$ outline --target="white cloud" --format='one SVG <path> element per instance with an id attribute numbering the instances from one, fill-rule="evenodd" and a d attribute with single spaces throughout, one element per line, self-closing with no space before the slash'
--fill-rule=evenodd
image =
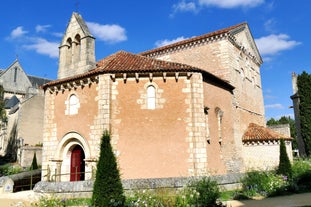
<path id="1" fill-rule="evenodd" d="M 213 6 L 223 8 L 227 8 L 227 9 L 231 8 L 242 7 L 248 7 L 250 8 L 258 6 L 263 3 L 264 3 L 264 0 L 199 0 L 199 4 L 201 5 L 208 6 Z"/>
<path id="2" fill-rule="evenodd" d="M 184 0 L 183 0 L 179 2 L 178 3 L 173 5 L 172 7 L 173 9 L 173 13 L 169 16 L 173 17 L 175 13 L 180 12 L 192 12 L 197 13 L 199 11 L 198 7 L 197 7 L 195 2 L 187 2 Z"/>
<path id="3" fill-rule="evenodd" d="M 90 31 L 97 39 L 110 43 L 114 43 L 121 42 L 127 40 L 126 32 L 124 28 L 120 26 L 115 24 L 109 25 L 102 25 L 97 23 L 91 22 L 87 22 L 88 28 L 89 26 Z"/>
<path id="4" fill-rule="evenodd" d="M 268 109 L 284 109 L 284 106 L 281 104 L 278 103 L 276 104 L 265 105 L 265 108 Z"/>
<path id="5" fill-rule="evenodd" d="M 18 27 L 13 30 L 12 31 L 10 35 L 10 38 L 14 39 L 19 37 L 23 36 L 23 35 L 28 33 L 28 31 L 25 31 L 22 26 L 20 26 Z"/>
<path id="6" fill-rule="evenodd" d="M 59 44 L 58 42 L 50 42 L 45 39 L 41 38 L 36 38 L 38 39 L 33 39 L 34 44 L 24 45 L 23 47 L 30 50 L 34 50 L 38 53 L 40 54 L 47 55 L 52 58 L 57 58 L 59 54 L 58 52 L 59 52 L 58 48 Z"/>
<path id="7" fill-rule="evenodd" d="M 264 23 L 265 30 L 271 33 L 274 33 L 275 31 L 275 26 L 277 23 L 278 22 L 274 19 L 272 18 L 268 20 Z"/>
<path id="8" fill-rule="evenodd" d="M 51 25 L 37 25 L 35 29 L 37 33 L 38 32 L 46 32 L 49 27 L 50 29 Z"/>
<path id="9" fill-rule="evenodd" d="M 157 46 L 155 47 L 159 47 L 171 44 L 177 42 L 187 39 L 188 38 L 185 38 L 182 36 L 175 39 L 171 40 L 166 39 L 164 40 L 160 40 L 156 41 L 155 45 Z"/>
<path id="10" fill-rule="evenodd" d="M 302 43 L 293 40 L 289 40 L 290 37 L 288 35 L 284 34 L 281 34 L 277 35 L 273 34 L 268 36 L 267 36 L 256 39 L 255 41 L 262 56 L 263 55 L 273 55 L 278 53 L 282 51 L 291 49 L 296 46 Z"/>

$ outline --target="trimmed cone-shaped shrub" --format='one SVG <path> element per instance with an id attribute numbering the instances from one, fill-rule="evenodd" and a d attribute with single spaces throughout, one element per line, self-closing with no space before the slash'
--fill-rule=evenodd
<path id="1" fill-rule="evenodd" d="M 103 134 L 101 143 L 100 152 L 100 156 L 97 165 L 96 177 L 93 188 L 92 205 L 98 207 L 122 206 L 124 206 L 125 198 L 118 168 L 116 159 L 113 152 L 112 147 L 110 143 L 110 135 L 108 131 L 105 131 Z"/>
<path id="2" fill-rule="evenodd" d="M 36 157 L 36 153 L 35 151 L 34 156 L 32 161 L 31 168 L 33 170 L 38 169 L 37 158 Z"/>
<path id="3" fill-rule="evenodd" d="M 288 156 L 287 153 L 284 139 L 280 139 L 280 148 L 279 165 L 277 171 L 278 174 L 284 175 L 289 177 L 290 178 L 292 177 L 292 173 L 291 164 Z"/>

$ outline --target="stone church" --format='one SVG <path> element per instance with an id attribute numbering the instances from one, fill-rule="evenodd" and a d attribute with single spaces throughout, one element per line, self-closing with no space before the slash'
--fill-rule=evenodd
<path id="1" fill-rule="evenodd" d="M 118 162 L 122 179 L 167 178 L 225 174 L 243 172 L 252 168 L 274 168 L 278 163 L 279 140 L 282 138 L 286 140 L 288 152 L 291 156 L 291 137 L 266 129 L 260 70 L 262 60 L 247 23 L 243 23 L 137 54 L 124 51 L 117 52 L 98 61 L 95 60 L 95 40 L 80 14 L 73 12 L 59 48 L 59 58 L 58 79 L 44 85 L 45 97 L 45 108 L 42 163 L 42 180 L 49 180 L 50 176 L 57 181 L 74 181 L 91 179 L 100 151 L 101 138 L 105 129 L 110 132 L 112 145 Z"/>
<path id="2" fill-rule="evenodd" d="M 44 106 L 44 94 L 41 86 L 51 80 L 47 79 L 26 74 L 18 59 L 16 59 L 7 69 L 0 69 L 0 86 L 3 90 L 0 96 L 3 102 L 4 113 L 0 121 L 0 164 L 17 161 L 22 167 L 29 167 L 32 161 L 35 151 L 37 155 L 38 161 L 41 162 L 41 151 L 43 128 Z"/>

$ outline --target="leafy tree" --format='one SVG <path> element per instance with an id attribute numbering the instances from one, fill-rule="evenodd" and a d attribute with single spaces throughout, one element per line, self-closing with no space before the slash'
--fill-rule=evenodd
<path id="1" fill-rule="evenodd" d="M 284 139 L 280 139 L 280 148 L 279 165 L 277 171 L 278 174 L 285 175 L 291 178 L 292 176 L 291 164 L 288 156 L 287 153 Z"/>
<path id="2" fill-rule="evenodd" d="M 289 116 L 282 116 L 281 118 L 277 120 L 273 118 L 269 119 L 266 124 L 269 126 L 284 124 L 289 124 L 290 128 L 290 135 L 292 138 L 295 138 L 297 137 L 295 122 L 296 121 Z M 292 148 L 293 147 L 295 150 L 297 147 L 296 139 L 294 139 L 293 142 Z"/>
<path id="3" fill-rule="evenodd" d="M 278 125 L 279 123 L 279 121 L 274 119 L 275 118 L 270 118 L 267 122 L 266 124 L 269 126 Z"/>
<path id="4" fill-rule="evenodd" d="M 122 185 L 116 159 L 113 152 L 112 147 L 110 143 L 110 135 L 108 131 L 105 131 L 103 134 L 101 143 L 100 152 L 100 156 L 97 165 L 96 178 L 94 183 L 92 199 L 92 205 L 98 207 L 122 206 L 124 206 L 125 198 L 123 191 Z"/>
<path id="5" fill-rule="evenodd" d="M 299 106 L 299 112 L 300 124 L 302 140 L 304 141 L 307 155 L 311 155 L 311 75 L 307 73 L 304 71 L 300 76 L 299 74 L 297 78 L 298 94 L 300 103 Z"/>
<path id="6" fill-rule="evenodd" d="M 0 120 L 6 122 L 7 120 L 6 113 L 4 107 L 4 100 L 3 98 L 4 90 L 2 85 L 0 85 Z"/>

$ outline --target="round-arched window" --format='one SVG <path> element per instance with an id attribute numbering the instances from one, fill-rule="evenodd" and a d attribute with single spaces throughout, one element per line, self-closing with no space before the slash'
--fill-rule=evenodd
<path id="1" fill-rule="evenodd" d="M 155 109 L 156 105 L 156 90 L 154 86 L 152 85 L 151 85 L 147 87 L 147 108 L 150 109 Z"/>

